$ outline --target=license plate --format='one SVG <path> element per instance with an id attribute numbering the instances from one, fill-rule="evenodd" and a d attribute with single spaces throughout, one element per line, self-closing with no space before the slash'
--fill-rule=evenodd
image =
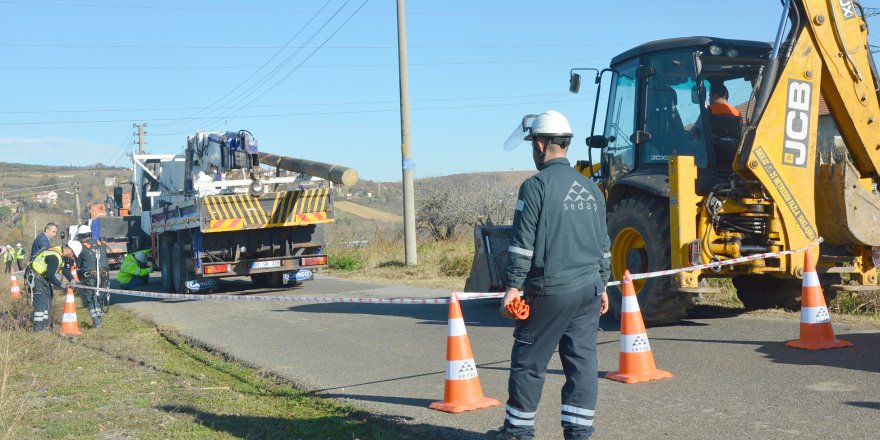
<path id="1" fill-rule="evenodd" d="M 271 261 L 262 261 L 254 262 L 252 266 L 253 269 L 277 268 L 281 267 L 281 260 L 273 260 Z"/>

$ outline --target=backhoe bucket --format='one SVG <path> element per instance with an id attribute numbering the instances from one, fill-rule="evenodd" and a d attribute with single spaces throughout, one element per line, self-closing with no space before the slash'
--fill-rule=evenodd
<path id="1" fill-rule="evenodd" d="M 815 194 L 816 200 L 816 220 L 820 235 L 830 244 L 880 246 L 880 196 L 862 186 L 857 170 L 850 162 L 835 164 L 826 164 L 818 165 Z"/>
<path id="2" fill-rule="evenodd" d="M 474 228 L 475 252 L 470 275 L 467 280 L 465 287 L 465 292 L 499 292 L 504 290 L 506 284 L 507 258 L 508 250 L 512 237 L 512 226 L 482 225 Z"/>

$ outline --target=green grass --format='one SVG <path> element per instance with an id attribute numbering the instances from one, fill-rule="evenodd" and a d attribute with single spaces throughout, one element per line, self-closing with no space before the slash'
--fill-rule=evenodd
<path id="1" fill-rule="evenodd" d="M 45 333 L 36 335 L 6 319 L 4 328 L 0 328 L 0 437 L 15 439 L 93 438 L 182 439 L 283 438 L 288 439 L 404 439 L 399 430 L 353 407 L 313 397 L 278 379 L 235 362 L 204 348 L 193 345 L 170 328 L 157 328 L 125 311 L 115 309 L 106 317 L 103 329 L 91 330 L 84 308 L 79 313 L 83 336 L 71 338 Z M 9 310 L 9 300 L 0 300 L 0 310 Z"/>

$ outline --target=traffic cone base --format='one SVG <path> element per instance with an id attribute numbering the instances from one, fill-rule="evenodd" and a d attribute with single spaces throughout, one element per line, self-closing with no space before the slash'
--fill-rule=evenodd
<path id="1" fill-rule="evenodd" d="M 472 351 L 457 296 L 454 292 L 450 298 L 450 306 L 449 310 L 444 400 L 440 402 L 434 402 L 429 405 L 430 409 L 453 413 L 457 413 L 501 405 L 498 400 L 486 397 L 483 395 Z"/>
<path id="2" fill-rule="evenodd" d="M 818 350 L 849 347 L 853 345 L 848 341 L 837 339 L 832 326 L 831 318 L 826 305 L 817 273 L 809 250 L 805 251 L 802 290 L 802 301 L 800 325 L 800 335 L 799 339 L 786 342 L 785 346 L 808 350 Z"/>
<path id="3" fill-rule="evenodd" d="M 604 377 L 608 379 L 630 384 L 674 377 L 670 372 L 657 369 L 655 363 L 638 302 L 632 283 L 629 272 L 626 271 L 623 278 L 623 292 L 621 308 L 621 326 L 619 364 L 619 371 L 607 373 Z"/>
<path id="4" fill-rule="evenodd" d="M 10 275 L 10 298 L 14 300 L 16 299 L 23 298 L 15 275 Z"/>
<path id="5" fill-rule="evenodd" d="M 68 287 L 65 300 L 61 326 L 61 335 L 80 335 L 84 334 L 79 329 L 75 300 L 72 287 Z"/>

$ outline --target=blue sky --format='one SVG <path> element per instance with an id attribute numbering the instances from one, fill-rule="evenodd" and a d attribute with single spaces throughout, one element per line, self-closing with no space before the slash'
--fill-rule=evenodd
<path id="1" fill-rule="evenodd" d="M 176 1 L 38 0 L 34 1 L 0 1 L 4 25 L 0 29 L 0 161 L 48 164 L 127 164 L 123 153 L 132 147 L 132 123 L 147 122 L 148 152 L 179 152 L 188 134 L 199 130 L 251 130 L 264 151 L 354 166 L 365 179 L 400 181 L 400 129 L 395 0 L 212 1 L 204 0 Z M 473 171 L 519 170 L 532 168 L 530 153 L 524 148 L 507 153 L 500 147 L 522 115 L 556 109 L 569 116 L 578 140 L 587 135 L 593 102 L 588 82 L 578 96 L 567 92 L 570 67 L 606 66 L 612 56 L 645 41 L 680 36 L 704 35 L 768 41 L 773 38 L 781 10 L 778 1 L 621 0 L 614 2 L 574 1 L 408 1 L 407 26 L 413 147 L 417 178 Z M 587 149 L 577 140 L 570 157 L 585 158 Z"/>

